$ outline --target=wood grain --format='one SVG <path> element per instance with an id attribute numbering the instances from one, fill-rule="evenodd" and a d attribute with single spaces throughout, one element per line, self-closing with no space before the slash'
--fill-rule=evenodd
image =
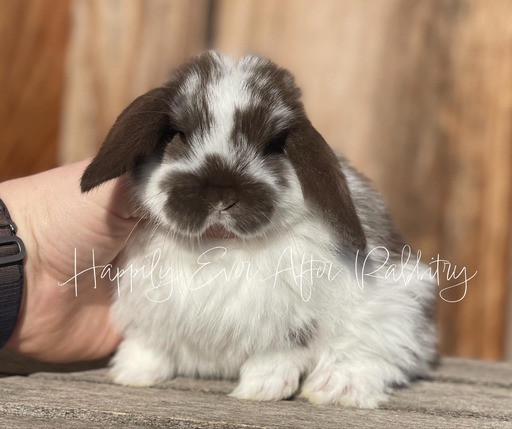
<path id="1" fill-rule="evenodd" d="M 418 381 L 409 388 L 396 390 L 390 401 L 376 410 L 365 410 L 335 406 L 316 406 L 299 399 L 266 403 L 236 400 L 225 395 L 235 386 L 233 382 L 209 380 L 176 379 L 153 388 L 137 388 L 112 385 L 102 370 L 90 371 L 67 374 L 41 373 L 26 377 L 13 376 L 0 379 L 0 425 L 7 427 L 85 427 L 125 427 L 236 428 L 376 428 L 408 428 L 413 427 L 432 428 L 447 427 L 470 428 L 512 428 L 512 386 L 502 383 L 512 370 L 510 364 L 489 364 L 473 361 L 449 360 L 442 364 L 431 380 Z"/>
<path id="2" fill-rule="evenodd" d="M 0 125 L 3 132 L 0 154 L 0 180 L 32 173 L 93 155 L 118 113 L 137 95 L 163 82 L 174 67 L 209 44 L 212 35 L 214 47 L 232 55 L 257 52 L 292 70 L 303 90 L 305 104 L 314 124 L 336 149 L 345 153 L 382 191 L 401 230 L 412 245 L 422 250 L 427 260 L 438 254 L 472 274 L 477 271 L 462 301 L 453 304 L 439 299 L 441 350 L 444 354 L 495 359 L 512 356 L 512 126 L 512 1 L 428 0 L 323 0 L 318 8 L 306 0 L 54 0 L 49 8 L 47 0 L 0 1 L 0 87 L 4 102 L 0 104 Z M 443 293 L 444 300 L 462 298 L 464 290 L 460 287 Z M 508 336 L 506 331 L 507 299 L 509 303 Z M 449 285 L 443 280 L 440 291 Z M 209 12 L 214 5 L 212 22 Z"/>
<path id="3" fill-rule="evenodd" d="M 512 146 L 512 50 L 512 2 L 508 0 L 470 1 L 459 0 L 429 1 L 388 0 L 384 1 L 324 0 L 321 7 L 312 7 L 308 0 L 220 0 L 215 15 L 215 47 L 232 55 L 256 52 L 267 56 L 293 71 L 304 93 L 305 106 L 317 128 L 337 150 L 342 151 L 382 190 L 398 225 L 409 242 L 424 253 L 426 263 L 438 255 L 452 263 L 451 269 L 466 267 L 468 276 L 479 272 L 469 283 L 466 296 L 461 286 L 447 291 L 447 273 L 441 273 L 439 309 L 442 353 L 452 355 L 497 359 L 504 357 L 507 295 L 511 290 Z"/>
<path id="4" fill-rule="evenodd" d="M 63 85 L 64 62 L 68 29 L 68 0 L 53 0 L 50 8 L 46 0 L 28 0 L 20 1 L 0 0 L 0 90 L 2 98 L 0 105 L 0 128 L 2 132 L 0 150 L 0 181 L 42 171 L 55 166 L 57 161 L 57 146 Z"/>
<path id="5" fill-rule="evenodd" d="M 208 5 L 207 0 L 72 0 L 72 30 L 70 35 L 66 87 L 60 149 L 60 162 L 67 163 L 93 156 L 120 111 L 137 96 L 169 79 L 171 70 L 189 57 L 201 51 L 205 45 Z"/>
<path id="6" fill-rule="evenodd" d="M 383 189 L 404 191 L 404 198 L 398 194 L 390 200 L 396 217 L 406 234 L 429 257 L 439 253 L 458 267 L 467 267 L 469 276 L 478 270 L 477 276 L 469 284 L 466 297 L 452 305 L 445 300 L 458 300 L 464 296 L 462 287 L 444 294 L 439 307 L 442 335 L 442 351 L 447 354 L 495 359 L 504 357 L 506 298 L 508 292 L 510 240 L 512 158 L 510 118 L 512 114 L 512 91 L 498 88 L 512 88 L 512 56 L 501 55 L 512 44 L 512 26 L 505 16 L 512 12 L 510 1 L 490 1 L 484 6 L 478 2 L 432 2 L 425 8 L 401 8 L 387 42 L 386 56 L 391 58 L 393 46 L 398 46 L 401 54 L 382 74 L 383 99 L 391 102 L 375 104 L 375 109 L 383 126 L 381 134 L 398 146 L 396 151 L 377 150 L 378 156 L 393 174 L 382 171 L 380 181 Z M 420 30 L 420 49 L 409 44 L 413 34 L 399 23 L 407 21 L 417 23 Z"/>

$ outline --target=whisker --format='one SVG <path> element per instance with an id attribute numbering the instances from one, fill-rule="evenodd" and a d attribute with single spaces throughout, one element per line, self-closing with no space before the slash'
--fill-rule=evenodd
<path id="1" fill-rule="evenodd" d="M 142 216 L 136 223 L 131 230 L 124 242 L 123 247 L 126 245 L 133 233 L 143 219 Z"/>

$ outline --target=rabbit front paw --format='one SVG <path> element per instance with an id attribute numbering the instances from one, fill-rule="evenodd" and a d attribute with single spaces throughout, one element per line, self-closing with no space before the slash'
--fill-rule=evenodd
<path id="1" fill-rule="evenodd" d="M 250 359 L 242 366 L 239 384 L 229 396 L 241 399 L 259 401 L 275 401 L 291 397 L 298 391 L 301 373 L 300 366 L 287 360 L 274 359 L 268 355 L 267 359 L 263 357 Z"/>
<path id="2" fill-rule="evenodd" d="M 112 360 L 109 376 L 116 384 L 131 386 L 151 386 L 173 377 L 173 369 L 168 357 L 155 350 L 150 349 L 134 340 L 125 340 L 120 346 L 116 354 Z"/>
<path id="3" fill-rule="evenodd" d="M 318 366 L 309 376 L 306 380 L 301 390 L 300 396 L 315 404 L 338 404 L 346 406 L 364 408 L 376 408 L 380 403 L 385 402 L 388 398 L 386 385 L 381 377 L 370 370 L 366 371 L 362 368 L 351 368 L 350 365 L 333 364 Z"/>

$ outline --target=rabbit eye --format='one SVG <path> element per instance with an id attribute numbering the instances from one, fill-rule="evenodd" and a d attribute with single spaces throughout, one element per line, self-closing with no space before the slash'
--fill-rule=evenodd
<path id="1" fill-rule="evenodd" d="M 178 131 L 178 135 L 181 141 L 186 144 L 188 143 L 188 140 L 186 134 L 182 131 Z"/>
<path id="2" fill-rule="evenodd" d="M 286 142 L 288 135 L 288 131 L 283 131 L 275 137 L 270 140 L 267 144 L 265 148 L 264 153 L 266 155 L 283 154 L 284 152 Z"/>

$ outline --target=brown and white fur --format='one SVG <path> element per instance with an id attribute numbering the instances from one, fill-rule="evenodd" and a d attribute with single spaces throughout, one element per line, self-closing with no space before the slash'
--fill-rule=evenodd
<path id="1" fill-rule="evenodd" d="M 426 375 L 436 355 L 436 336 L 431 314 L 435 293 L 434 282 L 417 274 L 426 268 L 414 260 L 404 261 L 400 254 L 404 245 L 381 198 L 345 160 L 336 156 L 307 118 L 291 73 L 266 60 L 250 55 L 237 60 L 209 51 L 178 69 L 170 82 L 137 98 L 117 119 L 99 152 L 82 177 L 82 192 L 89 191 L 102 183 L 129 172 L 133 181 L 135 198 L 149 221 L 135 230 L 124 252 L 121 268 L 133 267 L 132 275 L 123 277 L 114 299 L 113 318 L 125 336 L 111 364 L 114 382 L 127 385 L 151 385 L 176 376 L 239 378 L 239 384 L 231 395 L 241 399 L 278 400 L 299 394 L 315 403 L 339 403 L 351 406 L 374 407 L 386 398 L 394 385 L 405 385 L 413 378 Z"/>

